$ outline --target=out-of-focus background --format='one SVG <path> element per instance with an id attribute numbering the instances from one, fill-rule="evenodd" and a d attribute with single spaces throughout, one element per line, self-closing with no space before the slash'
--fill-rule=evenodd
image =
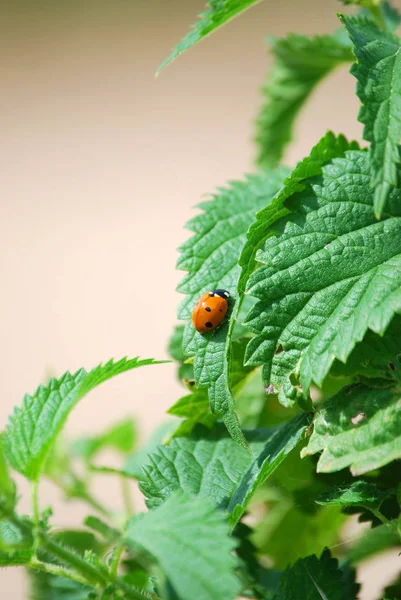
<path id="1" fill-rule="evenodd" d="M 338 26 L 336 12 L 342 7 L 334 0 L 265 0 L 181 57 L 156 79 L 153 72 L 203 8 L 204 0 L 72 0 L 66 2 L 18 1 L 0 3 L 1 91 L 0 101 L 1 159 L 0 250 L 2 291 L 0 299 L 2 376 L 1 381 L 0 430 L 4 427 L 8 414 L 26 391 L 31 391 L 50 374 L 60 376 L 66 369 L 89 368 L 111 357 L 134 356 L 165 358 L 167 345 L 180 297 L 174 290 L 181 276 L 175 269 L 176 247 L 187 237 L 182 224 L 193 215 L 193 207 L 205 193 L 253 169 L 253 122 L 259 106 L 259 90 L 269 63 L 263 37 L 267 34 L 330 32 Z M 137 370 L 108 382 L 81 403 L 68 421 L 67 434 L 75 436 L 98 431 L 129 413 L 136 415 L 144 438 L 164 417 L 165 410 L 181 395 L 172 364 Z M 357 123 L 358 102 L 353 95 L 355 81 L 345 70 L 339 70 L 319 88 L 302 114 L 295 139 L 285 158 L 290 166 L 305 154 L 328 128 L 360 139 L 362 126 Z M 394 556 L 386 557 L 379 569 L 367 565 L 361 570 L 365 584 L 360 598 L 368 600 L 378 597 L 382 584 L 397 567 Z M 26 600 L 27 594 L 22 569 L 6 569 L 0 573 L 0 600 Z M 55 517 L 70 525 L 85 513 L 78 503 L 63 508 Z M 119 492 L 106 477 L 97 489 L 108 504 L 118 503 Z M 52 503 L 61 508 L 60 493 L 45 483 L 41 488 L 42 504 Z M 21 510 L 29 510 L 25 499 L 21 500 Z M 19 479 L 23 494 L 27 486 Z"/>

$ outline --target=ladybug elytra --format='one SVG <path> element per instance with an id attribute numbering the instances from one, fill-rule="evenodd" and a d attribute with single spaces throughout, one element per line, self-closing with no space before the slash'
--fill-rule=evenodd
<path id="1" fill-rule="evenodd" d="M 200 297 L 195 306 L 192 313 L 192 321 L 195 328 L 198 332 L 203 333 L 213 330 L 223 321 L 228 309 L 228 300 L 230 296 L 228 291 L 220 289 L 215 289 L 217 290 L 206 292 Z"/>

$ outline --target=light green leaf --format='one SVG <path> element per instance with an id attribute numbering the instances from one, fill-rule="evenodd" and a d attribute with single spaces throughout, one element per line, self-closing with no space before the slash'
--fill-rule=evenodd
<path id="1" fill-rule="evenodd" d="M 30 600 L 88 600 L 89 593 L 94 592 L 94 588 L 80 584 L 74 581 L 40 572 L 34 572 L 30 571 Z"/>
<path id="2" fill-rule="evenodd" d="M 175 492 L 159 508 L 146 514 L 133 517 L 128 524 L 126 538 L 127 544 L 135 548 L 142 548 L 152 555 L 170 581 L 176 593 L 181 600 L 233 600 L 237 597 L 240 587 L 234 572 L 236 561 L 232 554 L 236 541 L 228 536 L 228 529 L 223 513 L 202 498 L 194 498 L 182 492 Z"/>
<path id="3" fill-rule="evenodd" d="M 149 508 L 154 508 L 160 505 L 176 490 L 181 490 L 213 501 L 222 508 L 226 508 L 234 491 L 253 461 L 252 454 L 234 442 L 222 425 L 216 425 L 211 432 L 201 426 L 197 427 L 190 437 L 174 438 L 168 447 L 159 446 L 156 452 L 150 455 L 150 464 L 144 467 L 145 476 L 140 485 L 141 490 L 147 498 L 147 504 Z M 272 430 L 255 430 L 246 436 L 254 453 L 260 452 L 266 442 L 272 435 Z"/>
<path id="4" fill-rule="evenodd" d="M 378 508 L 387 497 L 395 494 L 395 490 L 382 490 L 373 483 L 362 481 L 356 481 L 346 486 L 331 487 L 328 491 L 316 498 L 315 503 L 322 505 L 355 506 L 364 506 L 366 507 L 373 506 Z"/>
<path id="5" fill-rule="evenodd" d="M 189 381 L 193 380 L 194 375 L 193 372 L 193 364 L 186 364 L 185 359 L 186 358 L 183 349 L 183 339 L 185 326 L 182 324 L 175 326 L 173 333 L 169 341 L 168 350 L 169 354 L 178 364 L 178 377 L 180 380 Z"/>
<path id="6" fill-rule="evenodd" d="M 325 550 L 319 559 L 315 556 L 310 556 L 300 559 L 293 565 L 287 568 L 282 575 L 278 592 L 274 595 L 274 600 L 298 600 L 302 599 L 315 600 L 356 600 L 359 588 L 359 585 L 354 583 L 354 580 L 349 581 L 349 574 L 340 569 L 337 560 L 331 557 L 329 550 Z"/>
<path id="7" fill-rule="evenodd" d="M 180 437 L 190 434 L 198 423 L 202 424 L 208 427 L 212 427 L 217 418 L 211 413 L 207 390 L 200 389 L 179 399 L 167 412 L 172 415 L 185 419 L 174 432 L 173 437 Z"/>
<path id="8" fill-rule="evenodd" d="M 242 478 L 232 496 L 228 508 L 228 512 L 231 513 L 230 522 L 233 525 L 240 520 L 249 502 L 256 490 L 277 468 L 285 459 L 288 454 L 295 448 L 304 437 L 308 422 L 307 414 L 300 414 L 295 417 L 283 425 L 276 428 L 259 454 L 254 460 L 247 471 Z"/>
<path id="9" fill-rule="evenodd" d="M 58 380 L 52 378 L 47 386 L 40 385 L 33 396 L 25 395 L 21 409 L 17 407 L 9 420 L 4 439 L 4 446 L 6 455 L 14 469 L 18 471 L 31 480 L 37 480 L 43 467 L 44 462 L 48 453 L 71 410 L 83 397 L 98 385 L 112 377 L 136 367 L 158 363 L 152 359 L 140 360 L 136 358 L 128 360 L 124 358 L 116 362 L 110 361 L 104 365 L 99 365 L 89 372 L 81 369 L 72 375 L 68 371 Z"/>
<path id="10" fill-rule="evenodd" d="M 345 362 L 357 343 L 362 340 L 368 329 L 383 335 L 395 313 L 401 309 L 401 191 L 393 189 L 389 198 L 388 211 L 378 223 L 372 209 L 373 201 L 370 183 L 370 165 L 367 152 L 349 151 L 345 159 L 337 158 L 323 168 L 323 175 L 311 179 L 307 188 L 291 197 L 286 204 L 291 214 L 277 221 L 257 258 L 262 264 L 249 279 L 247 292 L 260 299 L 248 316 L 246 325 L 257 334 L 249 343 L 247 351 L 247 364 L 256 365 L 263 364 L 263 380 L 278 390 L 280 401 L 285 405 L 293 405 L 302 394 L 306 396 L 312 382 L 321 385 L 335 358 Z"/>
<path id="11" fill-rule="evenodd" d="M 371 389 L 360 385 L 355 387 L 351 386 L 342 390 L 326 402 L 316 415 L 314 423 L 314 429 L 308 445 L 303 451 L 303 455 L 322 452 L 317 467 L 317 472 L 334 472 L 350 466 L 353 475 L 362 474 L 387 464 L 396 459 L 401 458 L 401 394 L 391 389 Z"/>
<path id="12" fill-rule="evenodd" d="M 16 504 L 16 486 L 10 475 L 7 463 L 4 455 L 3 446 L 3 435 L 0 435 L 0 517 L 2 516 L 9 515 L 13 510 Z"/>
<path id="13" fill-rule="evenodd" d="M 230 433 L 236 441 L 246 446 L 234 408 L 234 400 L 228 385 L 230 366 L 230 343 L 239 305 L 236 292 L 240 270 L 238 258 L 246 238 L 246 233 L 257 211 L 268 204 L 280 186 L 286 172 L 282 169 L 274 172 L 265 172 L 248 177 L 242 182 L 233 182 L 228 189 L 221 189 L 215 198 L 199 205 L 203 212 L 190 221 L 186 226 L 196 234 L 181 246 L 181 255 L 177 264 L 178 268 L 189 271 L 177 289 L 186 295 L 179 312 L 179 318 L 188 320 L 184 335 L 184 351 L 187 356 L 195 356 L 194 367 L 195 380 L 198 387 L 207 387 L 212 411 L 218 416 L 222 417 Z M 200 334 L 194 328 L 190 319 L 192 309 L 200 295 L 216 288 L 228 290 L 231 294 L 230 306 L 226 320 L 218 329 L 206 334 Z"/>
<path id="14" fill-rule="evenodd" d="M 302 35 L 291 34 L 283 39 L 270 38 L 274 62 L 263 90 L 263 98 L 264 102 L 257 121 L 257 140 L 259 148 L 258 163 L 262 166 L 273 166 L 279 162 L 282 157 L 285 147 L 292 137 L 293 128 L 296 116 L 320 81 L 337 67 L 345 62 L 351 62 L 353 58 L 350 43 L 341 35 L 322 35 L 309 38 Z"/>
<path id="15" fill-rule="evenodd" d="M 4 518 L 0 520 L 0 567 L 11 566 L 20 566 L 28 563 L 33 555 L 33 541 L 29 527 L 23 528 L 16 518 Z"/>
<path id="16" fill-rule="evenodd" d="M 398 145 L 401 137 L 401 47 L 399 37 L 379 29 L 371 20 L 344 16 L 340 18 L 345 25 L 354 45 L 354 50 L 358 61 L 351 71 L 358 80 L 357 93 L 363 104 L 358 118 L 364 125 L 364 139 L 371 142 L 371 185 L 374 189 L 374 208 L 376 216 L 380 218 L 392 187 L 397 185 L 398 180 L 397 167 L 400 161 Z"/>
<path id="17" fill-rule="evenodd" d="M 206 6 L 206 10 L 200 15 L 198 21 L 196 21 L 191 30 L 174 49 L 165 61 L 158 67 L 157 74 L 166 66 L 185 51 L 233 18 L 260 0 L 209 0 Z"/>
<path id="18" fill-rule="evenodd" d="M 122 421 L 116 424 L 102 434 L 92 437 L 78 438 L 72 445 L 71 449 L 74 454 L 83 458 L 88 461 L 92 459 L 99 451 L 105 448 L 111 448 L 123 454 L 132 453 L 136 440 L 136 428 L 134 422 L 130 418 Z"/>

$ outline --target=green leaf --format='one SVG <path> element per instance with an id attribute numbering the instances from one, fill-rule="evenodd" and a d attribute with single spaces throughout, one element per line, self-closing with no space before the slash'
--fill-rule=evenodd
<path id="1" fill-rule="evenodd" d="M 178 378 L 181 380 L 193 380 L 193 365 L 184 363 L 186 358 L 183 349 L 183 341 L 185 325 L 181 324 L 175 326 L 174 330 L 169 342 L 168 351 L 170 356 L 179 364 L 178 369 Z"/>
<path id="2" fill-rule="evenodd" d="M 170 581 L 177 595 L 183 600 L 222 600 L 234 600 L 239 592 L 239 582 L 234 573 L 236 562 L 232 554 L 235 544 L 234 539 L 228 536 L 228 529 L 223 513 L 202 498 L 192 498 L 187 493 L 177 492 L 167 499 L 159 508 L 146 514 L 137 516 L 131 519 L 127 528 L 126 541 L 130 546 L 143 548 L 152 555 Z"/>
<path id="3" fill-rule="evenodd" d="M 338 566 L 338 561 L 330 556 L 330 550 L 325 550 L 319 559 L 315 556 L 310 556 L 299 560 L 285 571 L 282 575 L 278 592 L 274 595 L 274 600 L 298 600 L 301 598 L 311 600 L 356 600 L 359 587 L 359 585 L 351 581 L 345 580 L 344 573 Z"/>
<path id="4" fill-rule="evenodd" d="M 401 401 L 400 393 L 389 389 L 372 389 L 360 385 L 345 388 L 326 402 L 316 415 L 314 422 L 314 429 L 307 448 L 303 450 L 303 455 L 322 452 L 317 467 L 318 472 L 334 472 L 350 466 L 352 474 L 359 475 L 387 464 L 396 459 L 401 458 L 401 412 L 399 408 Z"/>
<path id="5" fill-rule="evenodd" d="M 273 234 L 271 226 L 282 217 L 289 214 L 290 210 L 285 205 L 286 200 L 297 192 L 301 192 L 307 187 L 309 178 L 322 174 L 323 166 L 334 158 L 343 157 L 348 149 L 357 149 L 358 145 L 354 142 L 349 143 L 343 135 L 336 137 L 330 130 L 312 149 L 310 155 L 299 162 L 291 174 L 287 176 L 280 190 L 271 201 L 267 201 L 265 205 L 256 215 L 256 220 L 252 223 L 246 236 L 246 242 L 242 250 L 239 261 L 241 272 L 238 287 L 241 293 L 245 290 L 246 284 L 257 263 L 255 258 L 257 251 L 265 240 Z"/>
<path id="6" fill-rule="evenodd" d="M 362 340 L 368 329 L 382 336 L 395 313 L 401 310 L 401 191 L 393 189 L 389 201 L 388 211 L 380 222 L 376 221 L 372 208 L 373 200 L 370 185 L 370 165 L 367 153 L 350 150 L 345 158 L 337 158 L 323 168 L 323 174 L 310 180 L 308 188 L 288 199 L 286 204 L 291 214 L 274 223 L 271 236 L 256 257 L 262 264 L 249 279 L 247 292 L 260 299 L 247 317 L 246 325 L 257 334 L 249 343 L 247 351 L 247 362 L 251 365 L 263 364 L 263 381 L 278 390 L 280 401 L 285 405 L 293 405 L 302 394 L 306 396 L 312 382 L 321 385 L 336 357 L 345 363 L 356 343 Z"/>
<path id="7" fill-rule="evenodd" d="M 184 351 L 187 356 L 195 356 L 194 371 L 196 383 L 199 388 L 207 387 L 212 412 L 222 417 L 230 433 L 239 443 L 246 446 L 234 408 L 234 400 L 228 385 L 230 365 L 230 343 L 236 319 L 233 314 L 238 308 L 236 291 L 240 272 L 238 258 L 246 238 L 246 234 L 257 210 L 269 203 L 279 187 L 286 172 L 282 169 L 274 172 L 263 172 L 257 175 L 249 176 L 242 182 L 233 182 L 228 189 L 221 189 L 213 200 L 199 204 L 203 212 L 192 219 L 186 226 L 196 233 L 180 247 L 181 254 L 176 267 L 188 271 L 177 290 L 187 295 L 179 310 L 179 318 L 188 320 L 184 335 Z M 227 289 L 231 294 L 228 317 L 218 329 L 206 334 L 200 334 L 194 328 L 190 320 L 192 309 L 200 295 L 206 291 L 216 289 Z"/>
<path id="8" fill-rule="evenodd" d="M 160 73 L 162 69 L 185 51 L 233 18 L 260 0 L 209 0 L 203 13 L 199 15 L 199 19 L 194 24 L 191 30 L 174 49 L 168 57 L 159 67 L 156 74 Z"/>
<path id="9" fill-rule="evenodd" d="M 396 316 L 391 323 L 391 327 L 387 330 L 383 337 L 370 331 L 367 332 L 362 341 L 357 344 L 345 363 L 339 361 L 335 361 L 329 374 L 335 377 L 341 377 L 352 376 L 354 380 L 364 382 L 371 387 L 377 387 L 392 386 L 395 382 L 399 382 L 401 378 L 400 350 L 401 328 L 401 318 Z"/>
<path id="10" fill-rule="evenodd" d="M 399 37 L 379 29 L 371 20 L 352 17 L 341 16 L 341 20 L 345 24 L 354 45 L 354 50 L 358 61 L 351 71 L 358 80 L 357 92 L 362 104 L 359 119 L 364 125 L 364 139 L 371 142 L 371 185 L 374 189 L 374 210 L 378 219 L 381 215 L 392 187 L 397 185 L 398 180 L 397 167 L 400 161 L 398 145 L 401 137 L 401 47 Z"/>
<path id="11" fill-rule="evenodd" d="M 253 461 L 252 454 L 234 442 L 222 425 L 217 425 L 210 431 L 199 425 L 189 438 L 174 438 L 168 447 L 159 446 L 156 453 L 150 455 L 150 464 L 144 467 L 145 476 L 139 485 L 141 490 L 147 498 L 147 504 L 149 508 L 154 508 L 160 505 L 176 490 L 181 490 L 213 501 L 222 508 L 226 508 L 234 491 Z M 248 433 L 248 437 L 252 450 L 256 453 L 261 450 L 265 442 L 273 433 L 269 430 L 261 430 Z"/>
<path id="12" fill-rule="evenodd" d="M 262 166 L 273 166 L 279 162 L 282 157 L 285 147 L 291 139 L 296 116 L 320 81 L 338 66 L 344 63 L 353 61 L 353 55 L 348 41 L 341 35 L 322 35 L 309 38 L 302 35 L 291 34 L 283 39 L 270 38 L 274 60 L 273 66 L 268 75 L 267 82 L 263 89 L 263 98 L 264 102 L 257 121 L 257 140 L 259 148 L 258 163 Z"/>
<path id="13" fill-rule="evenodd" d="M 29 528 L 23 528 L 16 518 L 4 518 L 0 520 L 0 567 L 11 566 L 20 566 L 28 563 L 33 555 L 33 539 L 29 532 Z"/>
<path id="14" fill-rule="evenodd" d="M 174 433 L 174 437 L 184 436 L 190 434 L 198 423 L 205 425 L 207 427 L 212 427 L 216 420 L 216 417 L 211 413 L 207 391 L 204 389 L 199 390 L 195 390 L 194 393 L 186 395 L 178 400 L 167 412 L 172 415 L 185 419 L 180 425 Z"/>
<path id="15" fill-rule="evenodd" d="M 322 505 L 355 506 L 373 506 L 378 508 L 384 500 L 391 495 L 395 495 L 395 490 L 382 490 L 373 483 L 362 481 L 356 481 L 346 486 L 332 487 L 325 493 L 316 498 L 315 503 Z"/>
<path id="16" fill-rule="evenodd" d="M 3 444 L 3 435 L 0 435 L 0 517 L 2 516 L 9 515 L 13 510 L 16 504 L 16 486 L 10 475 L 7 463 L 4 455 Z"/>
<path id="17" fill-rule="evenodd" d="M 277 468 L 284 460 L 289 453 L 297 446 L 304 436 L 306 431 L 308 420 L 306 414 L 300 414 L 276 429 L 242 478 L 231 498 L 228 508 L 228 512 L 231 513 L 230 521 L 231 525 L 237 523 L 243 514 L 249 502 L 256 490 Z"/>
<path id="18" fill-rule="evenodd" d="M 34 572 L 30 571 L 30 600 L 87 600 L 89 593 L 94 591 L 93 587 L 83 585 L 74 581 L 40 572 Z"/>
<path id="19" fill-rule="evenodd" d="M 104 365 L 100 365 L 88 372 L 82 368 L 73 375 L 67 372 L 58 380 L 52 378 L 47 386 L 40 385 L 33 396 L 26 394 L 21 408 L 17 407 L 9 420 L 4 439 L 4 446 L 6 455 L 14 469 L 18 471 L 31 480 L 37 480 L 43 467 L 44 462 L 48 453 L 71 410 L 83 397 L 98 385 L 114 376 L 137 367 L 158 363 L 152 359 L 140 360 L 136 358 L 128 360 L 124 358 L 115 363 L 111 360 Z"/>
<path id="20" fill-rule="evenodd" d="M 105 448 L 111 448 L 123 454 L 131 453 L 135 445 L 137 433 L 134 423 L 130 417 L 114 425 L 104 433 L 98 436 L 81 438 L 77 439 L 72 445 L 72 452 L 76 455 L 81 457 L 88 461 L 92 459 L 99 451 Z"/>

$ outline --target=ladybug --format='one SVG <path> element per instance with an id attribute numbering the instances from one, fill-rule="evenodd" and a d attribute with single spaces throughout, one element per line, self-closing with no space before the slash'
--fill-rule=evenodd
<path id="1" fill-rule="evenodd" d="M 203 333 L 214 329 L 223 321 L 228 309 L 228 300 L 230 296 L 228 291 L 220 289 L 216 289 L 216 290 L 204 293 L 197 302 L 192 313 L 192 321 L 195 328 L 198 332 Z"/>

